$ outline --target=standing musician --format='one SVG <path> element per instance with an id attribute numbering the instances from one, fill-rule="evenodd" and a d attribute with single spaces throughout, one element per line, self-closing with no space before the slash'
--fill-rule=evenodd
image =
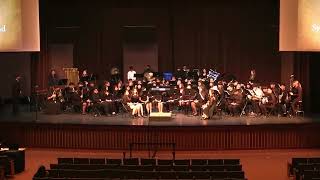
<path id="1" fill-rule="evenodd" d="M 206 104 L 202 105 L 203 113 L 202 118 L 205 119 L 209 119 L 213 114 L 216 108 L 216 103 L 217 101 L 214 90 L 212 89 L 209 90 L 208 101 L 207 100 Z"/>
<path id="2" fill-rule="evenodd" d="M 136 79 L 135 74 L 136 76 L 136 72 L 133 67 L 134 66 L 130 66 L 129 69 L 129 71 L 127 73 L 127 80 L 129 81 L 130 80 L 135 81 Z"/>
<path id="3" fill-rule="evenodd" d="M 198 115 L 197 109 L 203 107 L 201 106 L 207 102 L 207 97 L 208 93 L 204 85 L 202 84 L 198 86 L 198 88 L 199 92 L 197 93 L 195 98 L 191 104 L 192 112 L 194 116 Z"/>
<path id="4" fill-rule="evenodd" d="M 86 86 L 88 83 L 90 78 L 88 74 L 86 68 L 85 71 L 84 69 L 80 78 L 80 81 Z"/>
<path id="5" fill-rule="evenodd" d="M 255 82 L 256 78 L 256 71 L 257 70 L 253 69 L 251 70 L 250 71 L 249 82 L 253 82 L 251 83 Z"/>
<path id="6" fill-rule="evenodd" d="M 60 85 L 59 84 L 59 79 L 57 75 L 55 70 L 53 69 L 52 69 L 48 77 L 48 85 L 49 87 L 54 86 Z"/>
<path id="7" fill-rule="evenodd" d="M 302 87 L 299 81 L 295 80 L 292 83 L 292 89 L 290 93 L 291 99 L 291 107 L 294 114 L 298 111 L 297 105 L 302 102 Z"/>

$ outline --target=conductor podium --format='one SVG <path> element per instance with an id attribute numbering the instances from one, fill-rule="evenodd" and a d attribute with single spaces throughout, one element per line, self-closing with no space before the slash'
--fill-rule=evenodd
<path id="1" fill-rule="evenodd" d="M 172 117 L 172 113 L 170 112 L 151 112 L 149 117 L 149 121 L 170 121 Z"/>

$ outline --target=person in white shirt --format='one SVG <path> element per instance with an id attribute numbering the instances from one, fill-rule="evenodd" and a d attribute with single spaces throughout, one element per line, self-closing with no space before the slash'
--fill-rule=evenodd
<path id="1" fill-rule="evenodd" d="M 133 66 L 131 66 L 130 65 L 129 70 L 127 74 L 127 80 L 131 80 L 130 79 L 133 81 L 137 80 L 136 79 L 135 75 L 136 73 L 136 72 L 133 68 Z"/>

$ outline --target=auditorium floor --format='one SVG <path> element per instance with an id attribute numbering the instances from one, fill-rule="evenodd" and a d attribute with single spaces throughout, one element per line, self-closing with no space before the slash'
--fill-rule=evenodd
<path id="1" fill-rule="evenodd" d="M 6 114 L 0 118 L 0 123 L 3 122 L 41 123 L 66 124 L 79 124 L 102 125 L 139 125 L 162 126 L 205 126 L 228 125 L 252 125 L 275 124 L 291 124 L 314 123 L 320 123 L 320 116 L 316 115 L 301 117 L 286 117 L 270 116 L 266 117 L 260 116 L 256 117 L 242 116 L 243 117 L 235 116 L 230 116 L 226 115 L 220 116 L 215 116 L 209 120 L 201 120 L 200 116 L 185 115 L 185 114 L 179 112 L 177 113 L 173 113 L 171 120 L 167 120 L 149 121 L 149 117 L 137 118 L 133 118 L 128 114 L 124 114 L 112 116 L 101 116 L 95 117 L 91 114 L 84 115 L 73 113 L 64 113 L 56 115 L 48 115 L 41 112 L 37 113 L 33 112 L 24 112 L 17 116 L 13 116 Z"/>
<path id="2" fill-rule="evenodd" d="M 290 149 L 288 150 L 246 150 L 224 151 L 180 151 L 176 152 L 176 159 L 191 158 L 240 158 L 245 173 L 248 180 L 290 180 L 287 176 L 287 162 L 289 162 L 292 157 L 320 157 L 320 149 Z M 45 165 L 48 169 L 50 163 L 57 163 L 57 157 L 100 157 L 119 158 L 123 157 L 123 151 L 113 151 L 91 150 L 53 149 L 26 149 L 26 170 L 12 178 L 18 180 L 25 180 L 32 179 L 32 176 L 40 165 Z M 171 152 L 161 151 L 157 153 L 157 158 L 167 159 L 172 158 Z M 140 151 L 132 153 L 134 157 L 147 157 L 149 153 Z"/>

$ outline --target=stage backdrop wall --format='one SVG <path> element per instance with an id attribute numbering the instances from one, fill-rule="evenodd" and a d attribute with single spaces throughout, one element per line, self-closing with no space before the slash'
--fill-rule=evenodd
<path id="1" fill-rule="evenodd" d="M 150 1 L 144 0 L 131 1 L 127 0 L 120 0 L 103 1 L 93 0 L 89 2 L 84 0 L 55 1 L 43 0 L 40 2 L 41 40 L 41 52 L 40 56 L 35 56 L 33 66 L 36 70 L 34 76 L 37 83 L 45 88 L 47 75 L 42 75 L 49 71 L 48 45 L 52 43 L 69 43 L 74 45 L 74 65 L 81 69 L 88 68 L 89 71 L 97 73 L 103 78 L 109 76 L 110 69 L 115 66 L 122 69 L 123 35 L 122 30 L 123 26 L 145 26 L 151 25 L 156 27 L 156 36 L 158 47 L 158 65 L 159 71 L 173 70 L 185 64 L 192 67 L 211 67 L 221 72 L 232 73 L 242 80 L 247 80 L 250 68 L 255 68 L 257 72 L 257 78 L 263 82 L 270 81 L 280 81 L 281 75 L 281 67 L 280 56 L 278 52 L 278 0 L 267 0 L 257 1 L 253 0 L 237 1 L 186 1 L 182 2 L 175 0 L 154 0 Z"/>

